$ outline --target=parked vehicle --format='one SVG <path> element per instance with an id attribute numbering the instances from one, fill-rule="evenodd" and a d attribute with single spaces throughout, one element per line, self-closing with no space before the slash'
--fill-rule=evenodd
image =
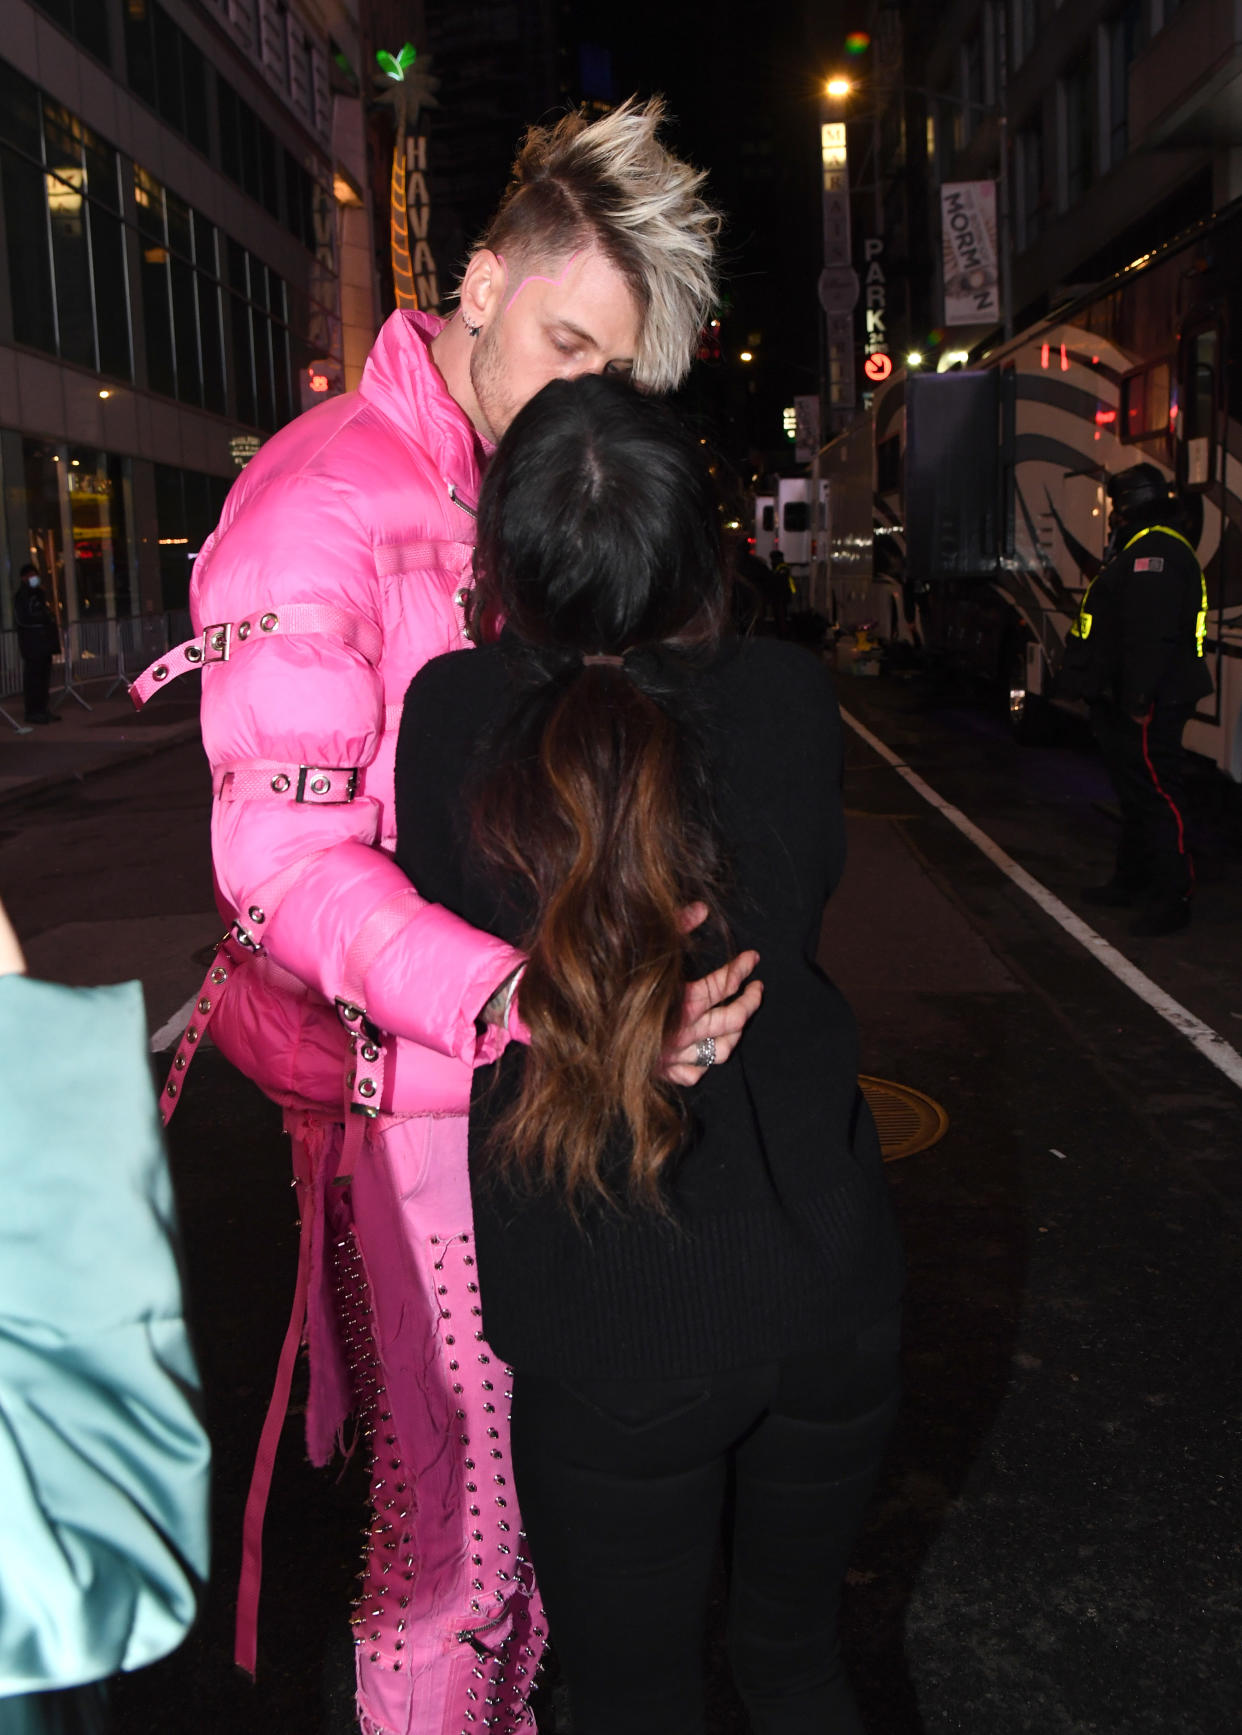
<path id="1" fill-rule="evenodd" d="M 1215 689 L 1187 726 L 1185 743 L 1242 782 L 1242 340 L 1228 314 L 1242 287 L 1242 204 L 1241 200 L 1013 338 L 984 349 L 967 369 L 943 374 L 898 373 L 876 392 L 866 416 L 818 453 L 811 475 L 828 486 L 830 534 L 811 574 L 811 603 L 848 626 L 870 620 L 883 637 L 917 642 L 1004 686 L 1016 727 L 1029 728 L 1034 708 L 1047 700 L 1083 590 L 1102 560 L 1107 532 L 1107 477 L 1141 460 L 1153 462 L 1181 488 L 1201 526 L 1197 544 L 1210 595 L 1206 649 Z"/>

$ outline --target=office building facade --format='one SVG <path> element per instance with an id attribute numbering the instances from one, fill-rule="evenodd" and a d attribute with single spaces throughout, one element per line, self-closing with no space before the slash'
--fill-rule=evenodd
<path id="1" fill-rule="evenodd" d="M 898 40 L 898 64 L 888 78 L 867 74 L 850 153 L 865 161 L 876 146 L 879 186 L 866 197 L 867 212 L 882 211 L 897 351 L 912 348 L 930 361 L 986 336 L 989 325 L 946 331 L 941 273 L 940 185 L 949 181 L 996 180 L 1009 319 L 1019 330 L 1078 288 L 1102 281 L 1242 193 L 1242 30 L 1229 10 L 1207 0 L 953 0 L 934 8 L 911 4 L 870 8 L 871 45 Z"/>
<path id="2" fill-rule="evenodd" d="M 54 597 L 63 628 L 83 646 L 103 623 L 146 621 L 184 611 L 193 559 L 240 467 L 264 439 L 323 393 L 355 384 L 375 326 L 374 249 L 368 209 L 357 7 L 331 0 L 9 0 L 0 58 L 0 621 L 7 628 L 19 566 L 33 560 Z"/>

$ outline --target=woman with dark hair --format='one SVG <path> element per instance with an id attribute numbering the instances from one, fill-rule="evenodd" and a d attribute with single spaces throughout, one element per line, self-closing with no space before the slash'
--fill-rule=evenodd
<path id="1" fill-rule="evenodd" d="M 527 951 L 516 1003 L 528 1037 L 475 1077 L 469 1136 L 479 1306 L 471 1323 L 442 1318 L 459 1378 L 512 1401 L 513 1467 L 528 1543 L 569 1690 L 575 1735 L 695 1735 L 705 1729 L 701 1653 L 707 1596 L 731 1473 L 730 1660 L 755 1731 L 775 1735 L 858 1735 L 862 1725 L 841 1664 L 837 1625 L 840 1584 L 896 1411 L 900 1260 L 875 1129 L 857 1086 L 857 1037 L 848 1007 L 814 962 L 822 909 L 844 863 L 840 723 L 826 671 L 805 649 L 723 636 L 725 593 L 714 493 L 699 447 L 668 409 L 604 378 L 552 383 L 518 414 L 496 453 L 482 493 L 472 617 L 480 647 L 429 663 L 409 688 L 397 757 L 398 859 L 422 892 Z M 667 1084 L 661 1059 L 689 980 L 745 947 L 762 956 L 764 1001 L 726 1065 L 703 1043 L 693 1089 Z M 480 1439 L 470 1516 L 505 1531 L 510 1501 Z M 470 1327 L 482 1332 L 513 1375 L 471 1354 Z M 521 1533 L 511 1533 L 515 1574 L 530 1572 Z"/>

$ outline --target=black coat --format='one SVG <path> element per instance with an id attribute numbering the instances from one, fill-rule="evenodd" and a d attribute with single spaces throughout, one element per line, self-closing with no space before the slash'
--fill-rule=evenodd
<path id="1" fill-rule="evenodd" d="M 521 1193 L 497 1182 L 486 1160 L 486 1134 L 520 1080 L 525 1050 L 513 1043 L 497 1066 L 478 1070 L 471 1110 L 470 1157 L 484 1330 L 496 1353 L 524 1371 L 564 1377 L 675 1377 L 817 1351 L 891 1310 L 899 1293 L 901 1264 L 876 1131 L 858 1086 L 858 1039 L 850 1008 L 815 963 L 823 904 L 842 873 L 841 726 L 829 678 L 818 660 L 801 648 L 760 640 L 732 646 L 697 677 L 720 829 L 732 862 L 729 916 L 733 946 L 758 950 L 765 997 L 733 1056 L 687 1094 L 696 1129 L 670 1184 L 671 1221 L 647 1211 L 587 1208 L 579 1227 L 552 1192 Z M 513 693 L 503 648 L 496 646 L 437 658 L 415 678 L 407 697 L 396 763 L 397 859 L 423 894 L 482 927 L 520 941 L 519 904 L 481 870 L 463 811 L 475 753 L 508 714 Z"/>
<path id="2" fill-rule="evenodd" d="M 1067 644 L 1057 690 L 1061 695 L 1090 701 L 1111 700 L 1132 717 L 1147 712 L 1153 705 L 1176 706 L 1192 704 L 1212 691 L 1211 677 L 1197 643 L 1197 626 L 1204 603 L 1204 585 L 1198 558 L 1186 541 L 1165 526 L 1156 526 L 1124 536 L 1124 545 L 1088 588 Z"/>
<path id="3" fill-rule="evenodd" d="M 55 616 L 47 596 L 41 587 L 33 587 L 23 581 L 14 597 L 14 623 L 17 630 L 18 648 L 24 660 L 39 661 L 56 655 L 60 649 L 60 638 Z"/>

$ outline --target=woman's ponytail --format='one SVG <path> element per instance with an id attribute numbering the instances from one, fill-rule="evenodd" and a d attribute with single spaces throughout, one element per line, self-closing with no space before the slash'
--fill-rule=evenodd
<path id="1" fill-rule="evenodd" d="M 721 871 L 710 819 L 705 815 L 693 733 L 617 662 L 586 664 L 529 701 L 532 714 L 516 723 L 530 750 L 505 756 L 479 793 L 475 806 L 475 838 L 496 867 L 527 879 L 538 911 L 520 991 L 521 1011 L 532 1036 L 520 1093 L 494 1133 L 497 1160 L 531 1181 L 558 1186 L 573 1206 L 590 1195 L 615 1196 L 602 1167 L 606 1145 L 615 1136 L 631 1151 L 626 1187 L 632 1198 L 659 1207 L 661 1171 L 684 1139 L 684 1114 L 679 1096 L 660 1076 L 662 1051 L 679 1022 L 687 974 L 684 911 L 696 900 L 718 908 Z"/>

